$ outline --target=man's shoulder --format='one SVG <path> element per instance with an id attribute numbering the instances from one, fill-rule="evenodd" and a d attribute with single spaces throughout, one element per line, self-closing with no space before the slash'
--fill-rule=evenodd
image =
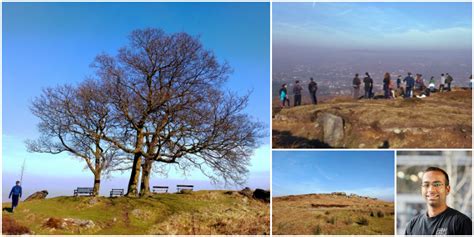
<path id="1" fill-rule="evenodd" d="M 406 232 L 409 234 L 413 234 L 412 232 L 414 227 L 418 224 L 419 225 L 418 223 L 422 222 L 424 218 L 425 212 L 423 212 L 415 216 L 410 220 L 406 226 Z"/>
<path id="2" fill-rule="evenodd" d="M 452 208 L 449 208 L 449 215 L 456 219 L 456 223 L 458 221 L 469 221 L 470 223 L 471 219 L 468 216 L 457 210 Z"/>

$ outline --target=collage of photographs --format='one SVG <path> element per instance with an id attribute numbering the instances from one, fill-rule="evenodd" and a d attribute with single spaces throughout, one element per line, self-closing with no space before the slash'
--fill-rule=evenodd
<path id="1" fill-rule="evenodd" d="M 472 150 L 472 41 L 472 2 L 367 2 L 287 2 L 267 1 L 223 2 L 2 2 L 1 144 L 2 186 L 2 235 L 399 235 L 472 235 Z"/>

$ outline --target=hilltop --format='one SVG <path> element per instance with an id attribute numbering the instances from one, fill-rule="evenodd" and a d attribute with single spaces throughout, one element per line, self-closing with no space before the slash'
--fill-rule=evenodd
<path id="1" fill-rule="evenodd" d="M 297 107 L 284 108 L 274 107 L 272 117 L 272 139 L 274 148 L 327 148 L 331 147 L 346 148 L 471 148 L 472 134 L 472 90 L 456 88 L 452 92 L 444 93 L 433 93 L 430 97 L 405 99 L 401 98 L 388 100 L 384 99 L 354 100 L 349 97 L 336 97 L 316 105 L 305 105 Z"/>
<path id="2" fill-rule="evenodd" d="M 186 194 L 173 194 L 163 193 L 144 198 L 138 198 L 120 197 L 116 198 L 98 197 L 58 197 L 47 199 L 22 202 L 13 214 L 4 210 L 11 205 L 4 202 L 2 211 L 3 234 L 15 234 L 7 230 L 28 230 L 34 234 L 197 234 L 270 234 L 270 209 L 268 203 L 252 198 L 235 191 L 197 191 Z"/>
<path id="3" fill-rule="evenodd" d="M 273 234 L 280 235 L 284 235 L 297 234 L 302 235 L 325 234 L 351 235 L 358 234 L 377 234 L 394 235 L 394 203 L 361 196 L 353 194 L 347 195 L 342 192 L 327 194 L 311 194 L 276 197 L 272 199 L 273 210 L 272 215 Z"/>

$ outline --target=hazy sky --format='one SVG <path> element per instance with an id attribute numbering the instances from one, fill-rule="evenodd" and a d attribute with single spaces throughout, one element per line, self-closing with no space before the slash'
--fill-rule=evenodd
<path id="1" fill-rule="evenodd" d="M 379 198 L 392 201 L 394 198 L 394 153 L 390 151 L 294 151 L 290 152 L 282 151 L 273 151 L 272 170 L 272 190 L 274 196 L 315 193 L 343 192 Z"/>
<path id="2" fill-rule="evenodd" d="M 21 165 L 26 157 L 27 168 L 24 180 L 46 180 L 42 184 L 44 189 L 48 188 L 48 182 L 56 181 L 67 177 L 70 181 L 63 188 L 68 190 L 77 187 L 80 179 L 92 183 L 92 176 L 90 170 L 83 170 L 84 162 L 68 158 L 66 154 L 56 155 L 31 154 L 26 152 L 24 140 L 38 137 L 37 126 L 38 120 L 30 113 L 29 106 L 33 98 L 40 95 L 42 88 L 70 83 L 75 84 L 94 72 L 89 66 L 97 54 L 104 52 L 115 55 L 118 49 L 128 43 L 127 38 L 132 30 L 150 27 L 161 28 L 167 33 L 184 32 L 199 37 L 205 48 L 213 51 L 222 63 L 225 59 L 234 71 L 225 87 L 242 95 L 253 89 L 246 112 L 268 125 L 269 112 L 269 3 L 3 3 L 2 21 L 3 27 L 3 87 L 2 91 L 3 107 L 2 121 L 3 153 L 3 190 L 8 192 L 14 180 L 18 179 Z M 268 137 L 253 156 L 250 171 L 249 184 L 269 186 L 270 150 Z M 206 180 L 198 172 L 187 179 Z M 183 176 L 173 172 L 168 179 L 183 179 Z M 117 175 L 117 180 L 129 176 L 128 172 L 123 175 Z M 31 191 L 38 188 L 29 186 L 24 189 Z"/>
<path id="3" fill-rule="evenodd" d="M 471 50 L 471 35 L 472 29 L 471 14 L 471 3 L 431 3 L 427 2 L 415 3 L 379 3 L 273 3 L 273 42 L 277 45 L 285 44 L 337 49 L 404 49 L 431 50 L 435 49 L 454 50 Z"/>

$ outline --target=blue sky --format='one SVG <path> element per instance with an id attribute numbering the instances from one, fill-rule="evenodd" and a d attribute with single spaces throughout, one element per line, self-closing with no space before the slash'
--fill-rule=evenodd
<path id="1" fill-rule="evenodd" d="M 290 152 L 284 151 L 273 151 L 272 168 L 272 191 L 274 196 L 279 196 L 300 194 L 340 192 L 353 193 L 365 196 L 375 197 L 386 200 L 393 200 L 394 192 L 394 153 L 390 151 L 294 151 Z"/>
<path id="2" fill-rule="evenodd" d="M 79 178 L 83 177 L 87 179 L 92 177 L 90 171 L 83 169 L 84 163 L 71 158 L 64 154 L 54 156 L 27 153 L 23 141 L 29 139 L 38 137 L 37 126 L 38 120 L 30 113 L 29 106 L 34 97 L 40 95 L 42 88 L 60 85 L 67 83 L 76 84 L 94 72 L 89 66 L 97 54 L 104 52 L 115 55 L 118 49 L 128 43 L 127 38 L 132 30 L 150 27 L 163 29 L 167 33 L 184 32 L 199 37 L 205 48 L 213 51 L 220 61 L 227 61 L 234 70 L 224 87 L 242 95 L 251 90 L 253 91 L 246 112 L 269 126 L 269 40 L 270 28 L 268 3 L 3 3 L 2 22 L 3 26 L 3 57 L 2 94 L 3 179 L 7 184 L 16 178 L 22 162 L 26 158 L 29 175 L 59 176 L 66 175 Z M 269 185 L 269 159 L 270 155 L 269 138 L 265 138 L 261 147 L 257 149 L 253 157 L 249 182 Z M 193 173 L 192 179 L 206 179 L 198 173 Z M 177 174 L 172 174 L 170 178 L 184 178 Z M 120 177 L 128 177 L 128 173 Z M 266 181 L 261 178 L 266 175 Z"/>
<path id="3" fill-rule="evenodd" d="M 413 3 L 379 3 L 273 3 L 273 41 L 277 44 L 287 44 L 307 46 L 315 46 L 323 48 L 344 49 L 415 49 L 430 50 L 434 49 L 465 50 L 471 50 L 471 35 L 472 29 L 471 14 L 471 3 L 431 3 L 427 2 Z"/>

